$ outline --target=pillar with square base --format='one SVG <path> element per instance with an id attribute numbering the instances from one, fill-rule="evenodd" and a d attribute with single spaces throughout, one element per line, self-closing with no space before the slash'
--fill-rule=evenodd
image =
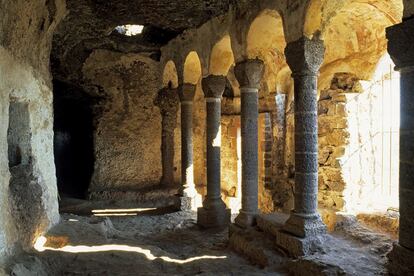
<path id="1" fill-rule="evenodd" d="M 235 224 L 243 228 L 255 225 L 258 212 L 258 93 L 263 75 L 264 71 L 264 62 L 258 59 L 249 59 L 236 64 L 234 71 L 240 86 L 241 100 L 241 141 L 242 175 L 241 179 L 242 193 L 242 207 L 239 214 L 235 220 Z"/>
<path id="2" fill-rule="evenodd" d="M 195 199 L 197 195 L 197 192 L 195 188 L 194 177 L 193 150 L 193 103 L 196 90 L 196 85 L 185 83 L 178 88 L 178 94 L 181 105 L 181 172 L 182 186 L 180 190 L 181 202 L 180 210 L 192 210 L 195 206 Z"/>
<path id="3" fill-rule="evenodd" d="M 414 73 L 414 19 L 409 19 L 400 24 L 387 28 L 388 47 L 388 51 L 401 75 L 401 86 L 400 95 L 401 99 L 400 108 L 401 115 L 400 132 L 400 157 L 399 188 L 400 214 L 399 237 L 398 243 L 394 244 L 392 251 L 388 255 L 388 267 L 390 275 L 414 275 L 414 172 Z"/>
<path id="4" fill-rule="evenodd" d="M 198 208 L 197 219 L 197 223 L 204 228 L 219 228 L 227 226 L 230 222 L 230 209 L 227 208 L 221 197 L 221 169 L 220 171 L 221 161 L 220 153 L 221 147 L 221 98 L 224 92 L 226 81 L 225 76 L 220 76 L 210 75 L 202 80 L 202 85 L 206 101 L 207 115 L 206 114 L 207 158 L 207 194 L 202 207 Z"/>
<path id="5" fill-rule="evenodd" d="M 176 127 L 177 123 L 178 101 L 176 93 L 176 89 L 167 87 L 160 90 L 157 95 L 156 99 L 154 100 L 154 104 L 159 107 L 162 118 L 162 139 L 161 143 L 162 165 L 162 171 L 161 186 L 174 186 L 174 131 Z"/>
<path id="6" fill-rule="evenodd" d="M 277 241 L 277 245 L 285 250 L 292 256 L 296 256 L 308 255 L 321 250 L 326 232 L 326 227 L 322 221 L 317 209 L 318 203 L 317 199 L 318 193 L 318 125 L 317 102 L 317 82 L 318 72 L 323 60 L 325 48 L 323 42 L 317 37 L 310 39 L 303 37 L 298 40 L 287 44 L 285 51 L 287 62 L 292 71 L 292 75 L 294 82 L 295 126 L 295 186 L 294 209 L 291 213 L 289 218 L 283 228 L 276 237 Z"/>

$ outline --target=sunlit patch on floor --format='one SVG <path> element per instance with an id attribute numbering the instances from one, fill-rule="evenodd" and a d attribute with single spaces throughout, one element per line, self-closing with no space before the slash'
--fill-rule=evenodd
<path id="1" fill-rule="evenodd" d="M 127 209 L 98 209 L 92 210 L 92 214 L 95 216 L 99 217 L 116 216 L 135 216 L 139 214 L 140 213 L 146 212 L 153 211 L 157 210 L 157 208 L 131 208 Z"/>
<path id="2" fill-rule="evenodd" d="M 38 252 L 51 251 L 56 251 L 70 253 L 90 253 L 103 252 L 116 251 L 129 252 L 143 254 L 147 259 L 152 261 L 158 259 L 171 263 L 184 264 L 199 260 L 214 259 L 226 259 L 228 256 L 216 256 L 206 255 L 193 257 L 185 259 L 184 260 L 171 258 L 167 256 L 154 256 L 150 250 L 141 248 L 142 247 L 114 244 L 100 245 L 92 246 L 88 246 L 80 245 L 74 246 L 68 245 L 58 248 L 47 246 L 48 240 L 45 236 L 41 236 L 35 241 L 34 247 Z"/>

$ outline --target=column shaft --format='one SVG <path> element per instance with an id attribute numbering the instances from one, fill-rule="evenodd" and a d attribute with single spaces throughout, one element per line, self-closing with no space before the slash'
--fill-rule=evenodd
<path id="1" fill-rule="evenodd" d="M 188 194 L 195 189 L 194 186 L 194 177 L 193 154 L 193 103 L 189 101 L 182 101 L 181 104 L 181 153 L 182 161 L 181 159 L 182 173 L 183 196 L 193 196 L 193 194 Z"/>
<path id="2" fill-rule="evenodd" d="M 165 186 L 170 186 L 174 185 L 174 131 L 176 127 L 177 121 L 178 101 L 175 89 L 170 87 L 168 88 L 164 88 L 159 91 L 157 96 L 154 100 L 154 104 L 159 107 L 162 118 L 161 148 L 162 162 L 162 170 L 163 172 L 161 180 L 161 184 Z"/>
<path id="3" fill-rule="evenodd" d="M 208 182 L 207 191 L 207 201 L 209 204 L 213 201 L 221 199 L 221 183 L 220 179 L 221 175 L 221 152 L 220 154 L 221 146 L 221 103 L 220 99 L 216 98 L 207 98 L 206 108 L 207 110 L 206 120 L 207 126 L 206 140 L 207 144 L 207 184 Z"/>
<path id="4" fill-rule="evenodd" d="M 181 199 L 180 205 L 181 210 L 192 210 L 195 206 L 195 198 L 197 194 L 195 187 L 194 178 L 193 149 L 193 102 L 196 90 L 196 85 L 185 83 L 180 86 L 178 92 L 181 104 L 181 176 L 182 186 L 180 191 Z"/>
<path id="5" fill-rule="evenodd" d="M 254 215 L 258 214 L 258 89 L 254 88 L 241 88 L 241 132 L 242 138 L 241 142 L 242 150 L 242 208 L 241 212 Z"/>
<path id="6" fill-rule="evenodd" d="M 399 240 L 388 255 L 388 266 L 390 275 L 414 275 L 414 184 L 414 89 L 414 19 L 407 19 L 397 25 L 389 27 L 386 31 L 388 42 L 388 51 L 394 62 L 401 73 L 401 78 L 400 93 L 401 97 L 400 104 L 401 119 L 400 126 L 400 149 L 399 184 L 399 210 L 400 214 L 399 235 Z"/>
<path id="7" fill-rule="evenodd" d="M 264 72 L 264 62 L 258 59 L 249 59 L 237 63 L 234 70 L 235 74 L 240 86 L 241 98 L 241 137 L 242 177 L 241 181 L 242 187 L 242 207 L 235 221 L 238 226 L 245 227 L 251 226 L 255 224 L 257 215 L 259 211 L 258 208 L 258 111 L 258 94 L 262 77 Z"/>
<path id="8" fill-rule="evenodd" d="M 167 129 L 170 124 L 171 120 L 176 120 L 176 118 L 171 116 L 163 116 L 162 121 L 162 139 L 161 144 L 162 160 L 162 164 L 163 176 L 161 181 L 163 185 L 174 185 L 174 130 Z"/>
<path id="9" fill-rule="evenodd" d="M 203 207 L 198 209 L 197 218 L 198 224 L 206 228 L 223 227 L 229 224 L 230 220 L 230 210 L 225 208 L 227 207 L 221 198 L 221 144 L 221 98 L 225 88 L 226 79 L 222 76 L 212 76 L 212 75 L 202 80 L 203 88 L 206 100 L 206 109 L 207 113 L 206 118 L 206 131 L 207 153 L 207 194 L 205 199 L 203 202 Z"/>
<path id="10" fill-rule="evenodd" d="M 318 137 L 317 94 L 317 78 L 320 67 L 323 61 L 324 53 L 325 49 L 322 41 L 316 37 L 310 39 L 304 37 L 294 42 L 289 43 L 285 50 L 287 61 L 292 71 L 292 76 L 294 80 L 295 125 L 295 194 L 294 209 L 284 227 L 285 231 L 299 237 L 312 239 L 322 234 L 326 233 L 326 227 L 323 223 L 317 209 L 318 203 Z M 306 250 L 302 250 L 301 254 L 307 254 Z"/>
<path id="11" fill-rule="evenodd" d="M 317 105 L 317 93 L 316 89 L 317 77 L 314 75 L 295 75 L 294 80 L 295 112 L 295 197 L 294 206 L 296 213 L 309 214 L 313 215 L 317 214 L 318 172 L 318 128 Z"/>
<path id="12" fill-rule="evenodd" d="M 399 193 L 400 207 L 399 244 L 404 247 L 414 250 L 414 168 L 414 68 L 410 68 L 412 69 L 406 73 L 403 69 L 401 75 L 401 102 L 400 145 L 400 182 Z"/>

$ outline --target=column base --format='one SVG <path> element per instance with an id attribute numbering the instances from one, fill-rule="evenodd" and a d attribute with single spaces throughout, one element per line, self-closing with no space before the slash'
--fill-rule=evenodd
<path id="1" fill-rule="evenodd" d="M 258 214 L 259 213 L 250 213 L 240 210 L 240 212 L 238 216 L 237 216 L 235 220 L 235 224 L 239 226 L 239 227 L 246 228 L 256 225 L 256 218 Z"/>
<path id="2" fill-rule="evenodd" d="M 303 214 L 292 211 L 289 218 L 283 227 L 284 231 L 292 234 L 295 236 L 303 238 L 313 236 L 321 235 L 326 234 L 327 228 L 325 224 L 323 223 L 321 218 L 318 213 L 314 214 Z"/>
<path id="3" fill-rule="evenodd" d="M 295 257 L 305 256 L 324 251 L 322 246 L 326 238 L 326 227 L 322 221 L 319 214 L 302 214 L 291 212 L 290 217 L 276 235 L 276 245 L 286 251 L 290 256 Z"/>
<path id="4" fill-rule="evenodd" d="M 395 242 L 393 248 L 387 256 L 389 260 L 387 265 L 390 275 L 414 275 L 414 251 L 406 248 L 396 243 Z"/>
<path id="5" fill-rule="evenodd" d="M 204 228 L 223 228 L 227 227 L 230 223 L 231 219 L 231 210 L 227 208 L 221 209 L 220 210 L 216 209 L 206 209 L 203 207 L 199 208 L 198 207 L 197 216 L 197 224 L 200 226 Z"/>

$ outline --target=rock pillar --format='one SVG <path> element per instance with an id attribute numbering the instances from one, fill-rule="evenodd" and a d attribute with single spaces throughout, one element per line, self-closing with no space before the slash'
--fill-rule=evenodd
<path id="1" fill-rule="evenodd" d="M 253 226 L 256 221 L 256 216 L 258 213 L 258 92 L 260 87 L 260 83 L 264 72 L 264 63 L 260 60 L 256 59 L 254 60 L 247 60 L 236 64 L 235 69 L 235 74 L 240 86 L 241 100 L 241 139 L 242 177 L 241 181 L 242 189 L 242 207 L 235 221 L 238 226 L 244 227 Z"/>
<path id="2" fill-rule="evenodd" d="M 323 234 L 326 234 L 326 227 L 323 223 L 317 209 L 318 203 L 317 197 L 318 193 L 318 130 L 317 97 L 317 80 L 319 68 L 323 61 L 324 53 L 324 47 L 323 42 L 316 37 L 313 40 L 303 37 L 298 40 L 287 44 L 285 51 L 287 62 L 292 71 L 292 75 L 294 82 L 295 124 L 295 187 L 294 208 L 281 233 L 278 237 L 277 244 L 284 248 L 292 255 L 298 256 L 310 254 L 314 251 L 318 250 L 322 242 Z"/>
<path id="3" fill-rule="evenodd" d="M 218 76 L 210 75 L 202 80 L 202 85 L 205 96 L 207 112 L 206 118 L 207 154 L 207 194 L 202 207 L 198 209 L 197 220 L 199 225 L 206 228 L 219 227 L 224 227 L 228 225 L 230 221 L 230 210 L 226 208 L 226 206 L 221 197 L 221 171 L 220 167 L 221 158 L 220 154 L 221 146 L 221 98 L 225 89 L 226 79 L 224 76 Z"/>
<path id="4" fill-rule="evenodd" d="M 399 210 L 400 214 L 399 237 L 399 241 L 394 245 L 393 250 L 388 254 L 390 275 L 414 275 L 414 172 L 414 73 L 414 19 L 411 19 L 387 29 L 388 47 L 388 51 L 401 74 L 401 105 L 400 110 L 401 114 L 400 133 L 400 163 L 399 186 Z"/>
<path id="5" fill-rule="evenodd" d="M 196 85 L 185 83 L 178 88 L 178 93 L 181 104 L 181 157 L 182 187 L 180 193 L 181 197 L 181 209 L 188 210 L 192 208 L 194 203 L 194 199 L 197 193 L 195 188 L 194 179 L 193 149 L 193 102 L 196 90 Z"/>
<path id="6" fill-rule="evenodd" d="M 161 180 L 161 185 L 166 186 L 174 186 L 174 130 L 177 124 L 178 100 L 175 89 L 169 88 L 164 88 L 159 91 L 157 96 L 155 100 L 154 99 L 154 104 L 159 107 L 162 118 L 162 139 L 161 143 L 162 163 L 162 170 L 163 174 Z"/>

